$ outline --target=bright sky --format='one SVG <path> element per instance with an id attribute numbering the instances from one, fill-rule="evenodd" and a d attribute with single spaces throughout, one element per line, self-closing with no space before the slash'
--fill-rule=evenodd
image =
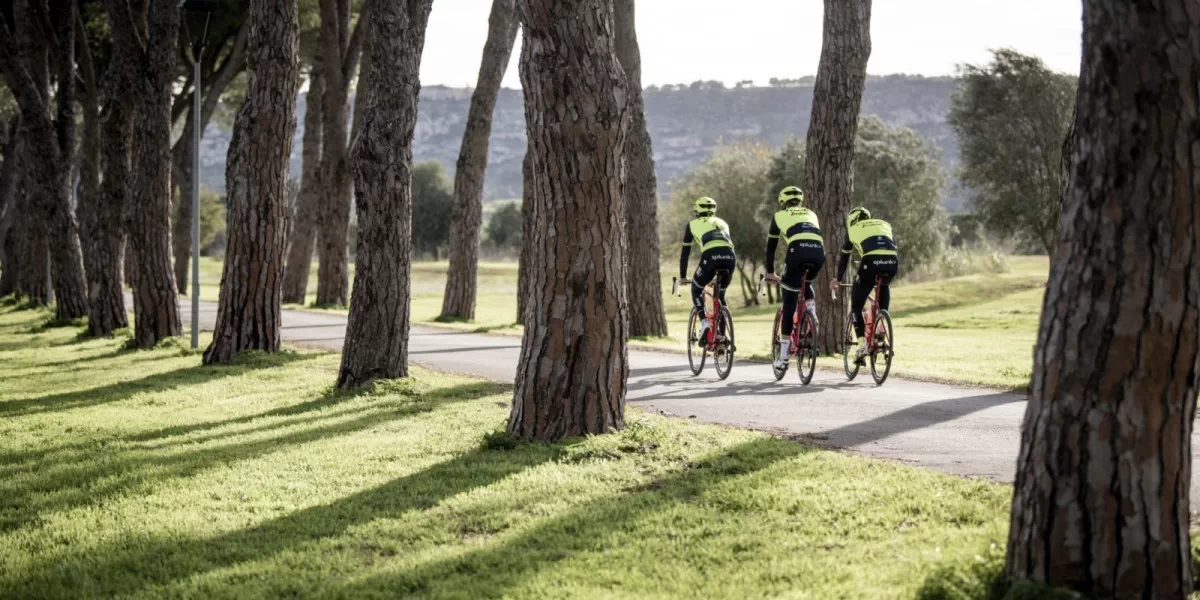
<path id="1" fill-rule="evenodd" d="M 816 74 L 820 51 L 823 4 L 820 0 L 638 0 L 636 17 L 643 71 L 643 84 L 688 83 L 697 80 L 721 80 L 731 85 L 746 78 L 765 86 L 771 77 L 790 78 Z M 872 18 L 872 53 L 867 72 L 879 75 L 897 73 L 950 76 L 958 63 L 986 63 L 989 49 L 1004 47 L 1039 56 L 1054 70 L 1077 73 L 1080 59 L 1081 7 L 1080 0 L 874 0 Z M 439 0 L 433 4 L 421 70 L 423 85 L 474 86 L 481 53 L 486 37 L 490 0 Z M 504 81 L 505 87 L 519 87 L 517 61 L 519 40 Z"/>

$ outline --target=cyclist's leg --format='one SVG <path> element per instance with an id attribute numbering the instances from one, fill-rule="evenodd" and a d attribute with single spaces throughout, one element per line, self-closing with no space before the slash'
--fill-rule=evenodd
<path id="1" fill-rule="evenodd" d="M 713 279 L 715 272 L 715 264 L 711 257 L 708 253 L 704 253 L 701 257 L 696 270 L 691 280 L 691 292 L 694 308 L 702 312 L 704 311 L 703 293 L 704 289 Z"/>
<path id="2" fill-rule="evenodd" d="M 781 335 L 786 337 L 791 335 L 793 328 L 792 315 L 795 314 L 799 293 L 782 287 L 782 316 L 780 326 Z"/>
<path id="3" fill-rule="evenodd" d="M 862 314 L 868 296 L 874 288 L 874 278 L 870 271 L 866 269 L 860 269 L 853 286 L 851 301 L 851 310 L 854 326 L 856 336 L 860 342 L 864 337 L 865 324 Z"/>
<path id="4" fill-rule="evenodd" d="M 870 274 L 869 280 L 873 288 L 876 277 L 882 276 L 878 301 L 881 310 L 888 310 L 890 306 L 890 284 L 898 271 L 898 256 L 884 256 L 882 257 L 870 257 L 864 262 Z"/>
<path id="5" fill-rule="evenodd" d="M 721 254 L 722 258 L 716 259 L 716 269 L 723 271 L 723 276 L 719 282 L 719 298 L 722 306 L 728 307 L 728 303 L 726 297 L 728 287 L 732 284 L 733 272 L 736 267 L 736 256 L 732 250 L 725 249 L 729 251 Z M 725 325 L 723 320 L 718 320 L 719 329 L 718 334 L 725 335 Z"/>

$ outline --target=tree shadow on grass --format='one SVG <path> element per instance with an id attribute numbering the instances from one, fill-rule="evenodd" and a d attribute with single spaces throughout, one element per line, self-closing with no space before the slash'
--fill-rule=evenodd
<path id="1" fill-rule="evenodd" d="M 768 438 L 760 438 L 727 449 L 662 479 L 624 490 L 622 494 L 597 500 L 535 526 L 506 541 L 423 565 L 411 571 L 389 572 L 371 577 L 351 579 L 336 595 L 347 597 L 388 594 L 404 597 L 412 595 L 445 595 L 451 590 L 461 592 L 468 590 L 491 597 L 502 597 L 540 572 L 576 555 L 602 552 L 627 543 L 619 534 L 633 529 L 639 521 L 677 506 L 703 504 L 706 491 L 735 479 L 764 471 L 776 463 L 815 451 L 810 447 Z M 725 507 L 720 510 L 741 511 L 741 507 Z"/>
<path id="2" fill-rule="evenodd" d="M 103 547 L 89 550 L 66 572 L 57 570 L 57 561 L 39 564 L 36 572 L 18 585 L 25 590 L 57 590 L 68 596 L 78 587 L 99 596 L 123 595 L 185 579 L 195 575 L 267 557 L 305 543 L 343 534 L 352 527 L 382 518 L 396 518 L 407 512 L 426 510 L 453 496 L 491 485 L 503 479 L 556 458 L 562 452 L 558 446 L 520 444 L 519 451 L 500 451 L 480 448 L 377 487 L 350 495 L 332 503 L 300 510 L 255 526 L 208 539 L 161 539 L 141 540 L 115 548 Z M 283 588 L 295 582 L 281 580 L 278 585 Z"/>
<path id="3" fill-rule="evenodd" d="M 4 401 L 0 402 L 0 417 L 12 417 L 38 413 L 65 411 L 125 400 L 139 393 L 157 393 L 204 383 L 223 377 L 240 375 L 255 369 L 274 367 L 317 358 L 322 355 L 314 353 L 281 352 L 268 355 L 250 355 L 230 365 L 196 366 L 158 373 L 135 379 L 124 380 L 101 386 L 68 392 Z"/>

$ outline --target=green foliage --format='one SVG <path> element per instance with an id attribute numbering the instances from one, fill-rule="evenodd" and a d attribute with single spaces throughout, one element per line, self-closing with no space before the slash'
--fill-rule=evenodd
<path id="1" fill-rule="evenodd" d="M 214 247 L 220 236 L 225 236 L 227 225 L 226 218 L 227 210 L 224 197 L 207 188 L 201 188 L 199 193 L 200 199 L 200 244 L 201 252 L 207 256 L 220 253 L 222 249 Z M 176 215 L 180 209 L 182 202 L 191 202 L 191 198 L 181 198 L 176 193 Z"/>
<path id="2" fill-rule="evenodd" d="M 1072 116 L 1077 80 L 1074 76 L 1051 71 L 1040 59 L 1007 49 L 994 51 L 992 61 L 986 65 L 965 65 L 960 68 L 961 87 L 953 98 L 948 121 L 958 136 L 962 166 L 959 177 L 969 189 L 975 210 L 990 231 L 1005 237 L 1014 237 L 1036 243 L 1047 253 L 1051 253 L 1056 239 L 1063 184 L 1061 162 L 1063 145 Z"/>
<path id="3" fill-rule="evenodd" d="M 1005 562 L 1005 552 L 1003 546 L 993 542 L 988 549 L 972 558 L 951 562 L 938 568 L 926 578 L 916 593 L 917 600 L 1083 600 L 1083 596 L 1061 588 L 1055 588 L 1027 580 L 1021 580 L 1014 583 L 1004 572 Z"/>
<path id="4" fill-rule="evenodd" d="M 968 248 L 947 248 L 934 259 L 926 262 L 916 268 L 907 270 L 903 282 L 908 283 L 919 283 L 947 279 L 976 274 L 999 274 L 1008 272 L 1009 268 L 1008 256 L 998 251 L 982 245 Z"/>
<path id="5" fill-rule="evenodd" d="M 426 161 L 412 166 L 412 241 L 415 254 L 438 257 L 442 249 L 446 247 L 449 237 L 449 226 L 454 199 L 452 183 L 445 173 L 441 164 L 436 161 Z"/>
<path id="6" fill-rule="evenodd" d="M 714 198 L 718 204 L 717 215 L 729 224 L 731 237 L 738 257 L 738 274 L 730 288 L 741 289 L 745 305 L 758 304 L 757 272 L 762 263 L 766 248 L 767 221 L 763 215 L 764 195 L 769 183 L 768 175 L 772 164 L 769 150 L 764 145 L 743 143 L 720 147 L 700 166 L 686 174 L 674 184 L 670 198 L 660 222 L 660 242 L 664 258 L 669 261 L 680 247 L 685 226 L 693 217 L 692 204 L 697 197 L 706 196 Z M 693 262 L 701 255 L 696 247 L 690 254 Z"/>
<path id="7" fill-rule="evenodd" d="M 522 240 L 522 208 L 519 201 L 504 204 L 495 210 L 487 224 L 486 231 L 486 239 L 489 245 L 499 251 L 510 251 L 519 250 Z"/>

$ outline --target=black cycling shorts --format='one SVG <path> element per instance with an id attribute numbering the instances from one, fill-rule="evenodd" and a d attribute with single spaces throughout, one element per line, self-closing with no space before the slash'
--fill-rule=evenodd
<path id="1" fill-rule="evenodd" d="M 692 278 L 692 282 L 700 287 L 704 287 L 711 283 L 717 271 L 722 270 L 728 272 L 720 283 L 722 288 L 728 287 L 732 280 L 732 274 L 736 266 L 736 254 L 732 248 L 725 247 L 707 250 L 701 256 L 700 261 Z"/>
<path id="2" fill-rule="evenodd" d="M 806 272 L 810 284 L 814 282 L 825 262 L 825 255 L 823 245 L 813 241 L 802 240 L 794 242 L 788 246 L 785 261 L 785 269 L 782 279 L 782 285 L 794 291 L 799 291 Z"/>

